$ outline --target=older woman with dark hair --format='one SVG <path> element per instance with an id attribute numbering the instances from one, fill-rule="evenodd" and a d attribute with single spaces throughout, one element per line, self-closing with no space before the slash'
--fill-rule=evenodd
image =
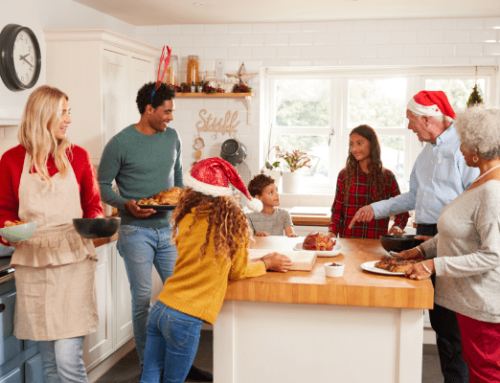
<path id="1" fill-rule="evenodd" d="M 405 274 L 408 278 L 420 280 L 427 278 L 436 272 L 435 302 L 440 305 L 456 312 L 461 332 L 464 359 L 469 365 L 469 382 L 500 382 L 500 107 L 475 106 L 458 112 L 454 124 L 462 143 L 460 148 L 468 166 L 479 168 L 480 174 L 466 191 L 449 204 L 442 210 L 437 224 L 439 235 L 416 248 L 399 254 L 406 258 L 417 258 L 423 255 L 426 260 L 417 264 Z"/>

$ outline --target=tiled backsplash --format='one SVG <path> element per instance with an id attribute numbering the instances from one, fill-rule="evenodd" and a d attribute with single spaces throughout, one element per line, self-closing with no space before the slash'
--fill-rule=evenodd
<path id="1" fill-rule="evenodd" d="M 198 55 L 200 60 L 200 71 L 215 70 L 216 59 L 225 59 L 226 73 L 236 73 L 243 61 L 248 72 L 258 72 L 261 66 L 388 66 L 392 65 L 427 66 L 451 65 L 456 66 L 489 65 L 500 65 L 500 17 L 487 18 L 411 19 L 389 20 L 353 20 L 322 22 L 244 24 L 198 25 L 165 25 L 137 27 L 136 31 L 138 40 L 160 47 L 167 43 L 182 59 L 180 63 L 182 68 L 188 55 Z M 245 161 L 254 175 L 259 172 L 259 163 L 264 157 L 259 151 L 260 135 L 259 122 L 260 96 L 260 75 L 252 79 L 251 85 L 257 96 L 252 102 L 253 123 L 246 125 L 246 105 L 244 101 L 227 99 L 215 100 L 202 99 L 188 100 L 178 100 L 172 126 L 180 133 L 183 144 L 183 165 L 187 170 L 193 161 L 195 151 L 193 147 L 199 110 L 203 108 L 220 118 L 228 110 L 239 110 L 241 123 L 238 127 L 237 138 L 247 146 L 249 154 Z M 288 205 L 332 206 L 333 196 L 320 196 L 312 198 L 305 196 L 282 196 L 282 203 Z M 218 155 L 221 143 L 228 137 L 219 135 L 215 141 L 207 133 L 201 133 L 206 144 L 204 157 Z"/>

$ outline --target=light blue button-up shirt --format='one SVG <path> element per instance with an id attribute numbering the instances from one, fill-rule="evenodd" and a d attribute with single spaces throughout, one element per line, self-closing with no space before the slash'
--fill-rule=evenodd
<path id="1" fill-rule="evenodd" d="M 375 214 L 376 219 L 390 216 L 415 209 L 415 222 L 433 224 L 437 223 L 441 210 L 465 190 L 479 174 L 479 169 L 468 167 L 460 150 L 460 141 L 453 124 L 436 139 L 436 144 L 427 143 L 414 164 L 410 178 L 410 191 L 392 198 L 371 204 Z"/>

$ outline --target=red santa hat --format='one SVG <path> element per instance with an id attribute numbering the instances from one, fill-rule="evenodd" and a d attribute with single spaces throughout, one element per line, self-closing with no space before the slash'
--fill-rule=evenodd
<path id="1" fill-rule="evenodd" d="M 231 196 L 232 192 L 229 184 L 231 184 L 243 194 L 250 201 L 245 204 L 248 208 L 254 211 L 262 211 L 263 205 L 261 201 L 251 197 L 246 187 L 235 168 L 229 162 L 217 157 L 203 160 L 195 164 L 188 174 L 184 175 L 184 184 L 194 190 L 203 194 L 216 197 L 221 196 Z"/>
<path id="2" fill-rule="evenodd" d="M 443 116 L 451 121 L 455 118 L 455 113 L 452 108 L 445 93 L 441 91 L 421 91 L 414 96 L 407 104 L 407 109 L 416 114 L 434 117 Z"/>

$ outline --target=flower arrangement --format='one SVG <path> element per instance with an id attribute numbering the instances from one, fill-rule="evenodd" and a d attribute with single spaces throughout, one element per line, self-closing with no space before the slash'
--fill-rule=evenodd
<path id="1" fill-rule="evenodd" d="M 307 154 L 307 152 L 298 149 L 290 151 L 284 151 L 279 148 L 279 146 L 276 146 L 275 154 L 277 158 L 282 158 L 287 164 L 290 170 L 290 172 L 294 172 L 304 167 L 311 168 L 311 156 Z M 276 163 L 274 163 L 273 166 L 274 168 Z"/>

